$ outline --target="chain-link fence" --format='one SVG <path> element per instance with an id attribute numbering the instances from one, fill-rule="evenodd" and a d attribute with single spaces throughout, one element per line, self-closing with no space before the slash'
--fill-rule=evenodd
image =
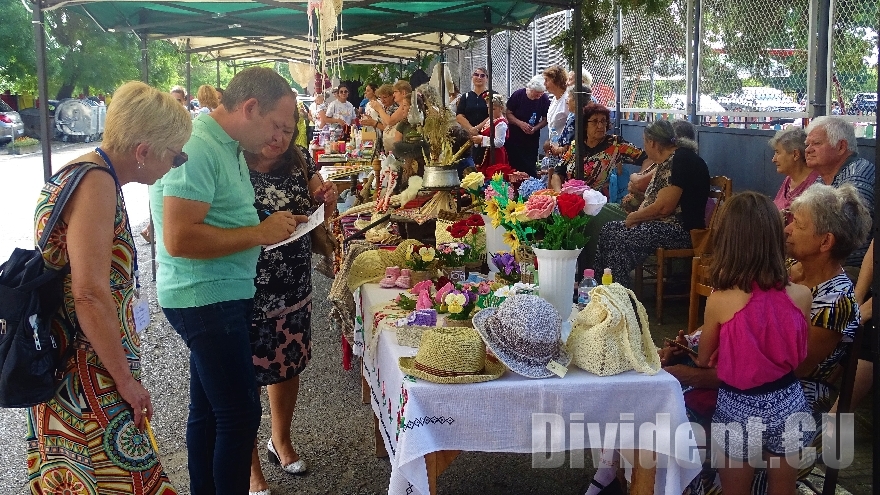
<path id="1" fill-rule="evenodd" d="M 698 114 L 705 125 L 771 126 L 810 116 L 810 97 L 816 86 L 810 75 L 816 39 L 808 35 L 819 7 L 816 0 L 674 0 L 668 9 L 651 17 L 636 13 L 606 20 L 614 29 L 589 47 L 583 64 L 594 77 L 593 94 L 603 104 L 616 107 L 618 95 L 624 118 L 639 119 L 652 118 L 656 114 L 687 114 L 692 66 L 688 59 L 693 33 L 688 13 L 699 6 L 701 23 L 698 64 Z M 854 122 L 865 121 L 876 113 L 878 5 L 877 0 L 832 1 L 828 95 L 829 113 L 842 114 Z M 549 40 L 572 25 L 572 11 L 563 11 L 536 19 L 524 30 L 492 35 L 493 89 L 506 95 L 524 86 L 530 77 L 555 64 L 569 68 L 561 52 Z M 468 91 L 473 67 L 487 67 L 486 39 L 475 39 L 467 50 L 447 52 L 447 59 L 461 91 Z M 619 94 L 615 89 L 615 73 L 620 70 Z M 618 28 L 621 41 L 619 48 L 615 40 Z"/>

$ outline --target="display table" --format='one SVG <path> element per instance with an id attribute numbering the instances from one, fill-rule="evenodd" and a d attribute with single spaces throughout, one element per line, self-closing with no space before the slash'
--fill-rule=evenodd
<path id="1" fill-rule="evenodd" d="M 377 420 L 377 441 L 384 443 L 392 465 L 389 494 L 436 494 L 436 478 L 460 451 L 530 453 L 533 449 L 533 414 L 546 413 L 558 415 L 557 433 L 568 439 L 570 428 L 577 424 L 584 428 L 583 443 L 556 445 L 555 451 L 605 447 L 632 449 L 639 447 L 636 437 L 642 424 L 657 424 L 657 437 L 668 437 L 671 443 L 652 446 L 658 460 L 657 470 L 635 468 L 632 479 L 653 472 L 653 494 L 678 494 L 701 470 L 693 434 L 686 416 L 680 385 L 675 378 L 663 371 L 654 376 L 631 372 L 608 377 L 600 377 L 573 367 L 563 379 L 528 379 L 508 371 L 498 380 L 475 384 L 441 385 L 405 376 L 398 366 L 399 357 L 416 355 L 416 349 L 398 345 L 394 329 L 384 322 L 380 323 L 374 336 L 373 315 L 402 289 L 381 289 L 375 284 L 365 284 L 359 296 L 363 313 L 361 336 L 365 345 L 363 375 L 369 387 L 368 398 Z M 616 425 L 622 433 L 607 445 L 588 432 L 590 423 L 597 423 L 602 437 Z M 658 422 L 657 414 L 666 415 L 669 424 Z M 545 429 L 540 417 L 534 425 Z"/>

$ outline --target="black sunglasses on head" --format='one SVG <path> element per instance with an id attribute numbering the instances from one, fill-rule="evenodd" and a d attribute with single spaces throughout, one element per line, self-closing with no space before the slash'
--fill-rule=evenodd
<path id="1" fill-rule="evenodd" d="M 168 150 L 175 154 L 172 163 L 172 168 L 176 168 L 182 165 L 188 161 L 188 155 L 182 151 L 178 153 L 168 147 Z"/>

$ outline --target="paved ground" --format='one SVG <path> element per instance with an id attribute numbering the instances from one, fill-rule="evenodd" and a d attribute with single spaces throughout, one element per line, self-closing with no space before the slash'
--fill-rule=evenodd
<path id="1" fill-rule="evenodd" d="M 274 494 L 369 494 L 386 493 L 390 470 L 388 460 L 373 457 L 372 413 L 369 406 L 360 404 L 360 379 L 357 370 L 345 371 L 340 367 L 339 337 L 327 328 L 329 279 L 315 274 L 315 287 L 313 359 L 303 375 L 298 407 L 293 423 L 294 441 L 300 453 L 310 464 L 309 474 L 296 477 L 285 475 L 272 465 L 264 467 Z M 187 349 L 165 320 L 155 302 L 148 246 L 138 238 L 139 259 L 152 301 L 153 324 L 146 332 L 142 346 L 145 384 L 152 394 L 156 413 L 154 423 L 161 449 L 161 457 L 167 472 L 182 494 L 188 493 L 184 436 L 188 393 L 188 368 Z M 439 479 L 439 492 L 447 494 L 491 494 L 582 493 L 593 469 L 530 469 L 530 455 L 475 453 L 461 455 Z M 42 183 L 42 171 L 39 156 L 9 157 L 0 149 L 0 257 L 5 258 L 14 246 L 30 245 L 32 211 L 37 192 Z M 19 410 L 0 410 L 0 494 L 25 495 L 24 412 Z M 872 464 L 870 443 L 872 436 L 870 409 L 862 408 L 857 417 L 855 464 L 841 473 L 841 484 L 854 494 L 867 495 L 875 493 L 871 486 Z M 653 305 L 646 304 L 652 317 L 651 330 L 656 342 L 675 334 L 686 322 L 686 302 L 674 302 L 667 305 L 667 325 L 657 325 L 653 318 Z M 140 185 L 130 185 L 125 188 L 127 204 L 136 231 L 143 227 L 147 219 L 146 188 Z M 64 163 L 94 145 L 63 145 L 57 151 L 55 163 Z M 258 443 L 265 446 L 269 425 L 268 416 L 264 416 Z M 269 411 L 264 395 L 264 412 Z"/>

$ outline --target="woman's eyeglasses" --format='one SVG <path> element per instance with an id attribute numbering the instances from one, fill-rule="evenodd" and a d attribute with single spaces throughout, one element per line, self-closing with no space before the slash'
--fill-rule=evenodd
<path id="1" fill-rule="evenodd" d="M 606 120 L 587 120 L 587 123 L 591 123 L 595 125 L 602 126 L 606 126 L 608 125 L 608 121 Z"/>
<path id="2" fill-rule="evenodd" d="M 174 153 L 174 157 L 172 163 L 172 168 L 176 168 L 182 165 L 188 161 L 188 155 L 181 151 L 179 153 L 169 148 L 166 148 L 173 153 Z"/>
<path id="3" fill-rule="evenodd" d="M 487 74 L 475 72 L 473 73 L 473 77 L 482 78 L 480 79 L 489 77 L 487 75 Z"/>

